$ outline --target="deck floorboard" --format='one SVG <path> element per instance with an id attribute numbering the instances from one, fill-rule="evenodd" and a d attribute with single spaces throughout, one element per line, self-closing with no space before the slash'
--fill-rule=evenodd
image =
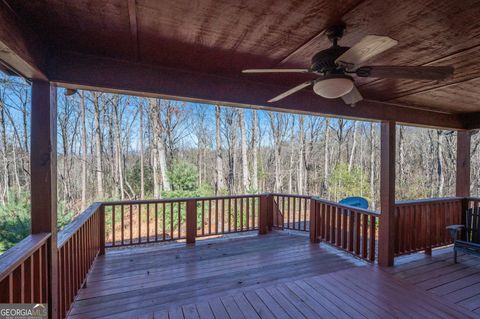
<path id="1" fill-rule="evenodd" d="M 383 269 L 360 260 L 326 245 L 310 245 L 308 237 L 278 231 L 264 236 L 249 236 L 228 240 L 205 240 L 191 246 L 179 245 L 155 247 L 139 247 L 109 250 L 106 255 L 98 258 L 89 274 L 86 287 L 82 288 L 69 314 L 69 318 L 190 318 L 194 319 L 217 318 L 268 318 L 274 319 L 295 318 L 398 318 L 402 317 L 425 318 L 475 318 L 480 303 L 467 287 L 480 294 L 480 285 L 476 281 L 480 271 L 473 260 L 462 257 L 465 264 L 451 266 L 446 255 L 439 254 L 429 258 L 407 257 L 401 259 L 398 267 Z M 470 277 L 476 280 L 469 285 L 464 283 Z"/>

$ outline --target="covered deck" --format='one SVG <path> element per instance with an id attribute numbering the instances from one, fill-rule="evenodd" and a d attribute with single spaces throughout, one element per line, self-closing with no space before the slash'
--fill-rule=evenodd
<path id="1" fill-rule="evenodd" d="M 453 264 L 451 248 L 443 249 L 428 256 L 418 254 L 399 259 L 398 265 L 387 271 L 324 244 L 311 245 L 307 236 L 296 231 L 276 231 L 263 236 L 250 233 L 225 239 L 206 239 L 197 243 L 195 247 L 175 244 L 158 247 L 154 244 L 143 247 L 112 249 L 95 261 L 84 287 L 79 292 L 67 318 L 293 318 L 476 318 L 480 316 L 480 264 L 472 257 L 462 255 L 460 264 Z"/>
<path id="2" fill-rule="evenodd" d="M 480 3 L 473 1 L 263 1 L 188 1 L 118 0 L 92 1 L 0 1 L 0 70 L 31 80 L 31 235 L 0 257 L 0 303 L 46 303 L 50 318 L 136 317 L 175 318 L 280 318 L 357 317 L 480 318 L 478 257 L 462 257 L 458 265 L 434 249 L 453 243 L 445 229 L 446 225 L 463 223 L 466 209 L 480 207 L 480 199 L 470 197 L 470 153 L 472 132 L 480 128 L 480 35 Z M 376 121 L 381 122 L 380 211 L 359 210 L 312 196 L 272 194 L 94 203 L 62 231 L 57 233 L 57 86 L 209 103 Z M 400 42 L 396 49 L 385 52 L 369 62 L 385 65 L 422 66 L 450 65 L 455 68 L 454 76 L 442 82 L 390 79 L 354 79 L 364 99 L 351 108 L 340 99 L 324 99 L 306 89 L 273 104 L 267 101 L 304 81 L 312 81 L 311 75 L 245 76 L 240 72 L 247 68 L 308 68 L 313 54 L 330 46 L 324 30 L 340 21 L 348 26 L 341 45 L 352 46 L 366 35 L 384 35 Z M 405 202 L 395 202 L 396 123 L 456 130 L 456 197 Z M 197 239 L 237 233 L 259 232 L 257 236 L 218 241 Z M 181 241 L 173 247 L 159 246 L 158 242 Z M 282 233 L 302 230 L 309 237 Z"/>

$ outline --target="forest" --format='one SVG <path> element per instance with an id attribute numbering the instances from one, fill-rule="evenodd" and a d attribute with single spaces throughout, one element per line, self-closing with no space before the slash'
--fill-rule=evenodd
<path id="1" fill-rule="evenodd" d="M 368 199 L 371 210 L 379 207 L 379 123 L 300 114 L 281 113 L 257 109 L 176 101 L 78 90 L 73 92 L 58 87 L 57 142 L 58 164 L 58 224 L 61 228 L 96 200 L 188 197 L 212 195 L 275 192 L 315 195 L 336 201 L 348 196 L 361 196 Z M 0 75 L 0 254 L 30 233 L 29 214 L 29 166 L 30 88 L 28 82 L 19 78 Z M 449 196 L 455 195 L 456 132 L 452 131 L 419 128 L 397 125 L 397 200 Z M 472 138 L 472 194 L 480 195 L 480 133 Z"/>

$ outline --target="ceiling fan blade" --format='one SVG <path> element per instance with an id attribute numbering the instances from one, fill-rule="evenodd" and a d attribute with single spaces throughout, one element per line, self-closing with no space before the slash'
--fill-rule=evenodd
<path id="1" fill-rule="evenodd" d="M 356 70 L 356 74 L 361 77 L 385 78 L 398 79 L 408 79 L 431 80 L 441 80 L 449 78 L 453 75 L 454 68 L 451 66 L 364 66 L 366 67 L 361 67 Z"/>
<path id="2" fill-rule="evenodd" d="M 342 99 L 346 105 L 355 106 L 356 103 L 362 100 L 363 100 L 363 98 L 356 86 L 353 86 L 353 89 L 348 93 L 343 96 L 342 95 Z"/>
<path id="3" fill-rule="evenodd" d="M 335 60 L 335 64 L 353 65 L 357 66 L 361 65 L 373 57 L 389 49 L 398 44 L 398 41 L 386 36 L 367 35 L 352 47 Z"/>
<path id="4" fill-rule="evenodd" d="M 297 92 L 310 85 L 314 82 L 312 81 L 307 81 L 275 97 L 269 100 L 268 102 L 275 102 L 280 100 L 292 94 Z"/>
<path id="5" fill-rule="evenodd" d="M 310 70 L 308 69 L 245 69 L 247 70 L 242 70 L 242 73 L 310 73 Z"/>

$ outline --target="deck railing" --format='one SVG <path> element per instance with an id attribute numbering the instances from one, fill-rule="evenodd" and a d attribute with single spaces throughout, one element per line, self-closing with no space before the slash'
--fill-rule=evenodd
<path id="1" fill-rule="evenodd" d="M 312 204 L 311 211 L 313 211 L 310 232 L 311 240 L 319 240 L 327 242 L 337 247 L 365 260 L 374 261 L 376 257 L 376 249 L 377 227 L 380 215 L 378 212 L 348 206 L 318 198 L 312 197 Z"/>
<path id="2" fill-rule="evenodd" d="M 47 251 L 50 244 L 50 233 L 42 233 L 28 236 L 1 256 L 0 269 L 0 303 L 48 303 L 48 278 Z"/>
<path id="3" fill-rule="evenodd" d="M 193 198 L 107 202 L 103 203 L 105 213 L 106 245 L 113 247 L 185 239 L 191 243 L 197 237 L 210 236 L 229 233 L 257 230 L 259 225 L 258 219 L 260 208 L 260 195 L 242 195 L 240 196 L 228 196 Z"/>
<path id="4" fill-rule="evenodd" d="M 418 200 L 396 202 L 395 217 L 395 234 L 396 238 L 395 245 L 395 255 L 402 255 L 420 251 L 424 251 L 429 254 L 433 248 L 447 245 L 452 243 L 452 239 L 445 227 L 452 224 L 460 224 L 462 220 L 462 204 L 465 198 L 453 197 L 450 198 L 442 198 Z"/>
<path id="5" fill-rule="evenodd" d="M 273 200 L 273 226 L 277 228 L 304 231 L 309 231 L 310 213 L 310 196 L 296 195 L 274 193 L 270 194 Z"/>
<path id="6" fill-rule="evenodd" d="M 106 246 L 123 246 L 181 239 L 190 244 L 200 237 L 255 230 L 265 234 L 272 227 L 301 231 L 309 231 L 312 242 L 324 241 L 365 260 L 372 261 L 376 259 L 379 213 L 372 211 L 343 205 L 315 197 L 274 193 L 269 194 L 176 199 L 106 202 L 93 204 L 58 234 L 57 246 L 58 292 L 58 318 L 65 318 L 78 291 L 86 282 L 86 277 L 97 256 L 103 254 Z M 444 227 L 462 222 L 462 212 L 468 208 L 480 208 L 480 198 L 465 198 L 447 198 L 397 202 L 395 218 L 396 226 L 396 236 L 395 255 L 401 255 L 422 250 L 429 253 L 432 248 L 452 243 Z M 0 257 L 0 303 L 48 303 L 49 264 L 48 253 L 51 242 L 51 234 L 46 233 L 29 236 Z"/>
<path id="7" fill-rule="evenodd" d="M 57 245 L 58 273 L 58 312 L 59 318 L 65 318 L 76 296 L 78 291 L 85 283 L 86 277 L 97 256 L 104 253 L 104 227 L 103 210 L 102 203 L 94 203 L 73 221 L 64 228 L 58 235 Z"/>

